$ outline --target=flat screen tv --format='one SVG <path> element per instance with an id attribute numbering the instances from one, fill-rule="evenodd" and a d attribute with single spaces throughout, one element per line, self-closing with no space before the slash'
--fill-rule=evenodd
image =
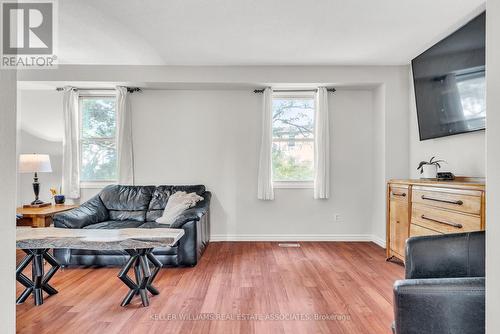
<path id="1" fill-rule="evenodd" d="M 430 48 L 412 60 L 412 66 L 420 140 L 436 138 L 485 129 L 486 111 L 485 93 L 486 89 L 485 76 L 485 13 L 482 13 L 455 32 Z"/>

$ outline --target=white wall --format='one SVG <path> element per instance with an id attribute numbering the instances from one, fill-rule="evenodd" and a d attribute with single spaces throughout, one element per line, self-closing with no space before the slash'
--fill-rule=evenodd
<path id="1" fill-rule="evenodd" d="M 30 153 L 49 154 L 53 171 L 52 173 L 39 173 L 40 191 L 40 198 L 44 201 L 51 201 L 49 190 L 52 186 L 59 190 L 61 183 L 63 123 L 62 116 L 62 94 L 54 90 L 38 91 L 27 91 L 19 90 L 18 95 L 18 116 L 20 125 L 18 143 L 18 151 L 20 154 L 25 153 Z M 32 186 L 33 178 L 33 174 L 19 174 L 18 183 L 18 205 L 25 204 L 33 201 L 34 197 Z"/>
<path id="2" fill-rule="evenodd" d="M 386 212 L 386 197 L 379 194 L 385 194 L 387 177 L 385 167 L 385 160 L 384 163 L 372 163 L 371 175 L 372 183 L 372 206 L 371 210 L 372 214 L 372 234 L 375 240 L 380 244 L 385 244 L 386 225 L 384 224 Z M 385 152 L 386 148 L 385 142 L 386 138 L 385 109 L 385 98 L 386 94 L 385 89 L 385 85 L 381 85 L 374 90 L 372 95 L 373 117 L 373 135 L 371 145 L 372 155 L 373 159 L 382 159 L 387 156 Z"/>
<path id="3" fill-rule="evenodd" d="M 15 289 L 16 285 L 15 280 L 15 209 L 16 187 L 16 132 L 17 128 L 16 115 L 16 71 L 2 69 L 0 72 L 0 99 L 1 103 L 0 116 L 0 174 L 2 179 L 0 197 L 0 241 L 2 245 L 2 252 L 0 268 L 0 283 L 2 287 L 0 290 L 0 300 L 2 301 L 0 311 L 0 321 L 3 333 L 15 333 Z"/>
<path id="4" fill-rule="evenodd" d="M 359 210 L 358 203 L 371 203 L 371 176 L 364 170 L 370 170 L 373 162 L 370 146 L 372 135 L 372 92 L 359 90 L 355 91 L 340 91 L 330 95 L 332 139 L 332 180 L 333 198 L 326 200 L 313 200 L 312 189 L 276 189 L 276 200 L 271 202 L 259 201 L 256 197 L 256 187 L 261 117 L 261 96 L 248 91 L 147 91 L 132 98 L 132 107 L 134 111 L 134 142 L 137 182 L 141 184 L 160 183 L 204 183 L 214 194 L 212 209 L 212 232 L 215 238 L 235 237 L 242 238 L 260 235 L 310 234 L 314 235 L 337 234 L 368 234 L 371 220 L 369 211 Z M 344 223 L 334 223 L 334 213 L 343 215 Z"/>
<path id="5" fill-rule="evenodd" d="M 409 166 L 410 170 L 409 173 L 411 178 L 419 178 L 420 174 L 416 169 L 420 161 L 429 160 L 433 155 L 447 162 L 441 166 L 440 171 L 451 171 L 456 175 L 476 177 L 485 177 L 486 173 L 486 156 L 485 131 L 474 132 L 439 138 L 420 141 L 419 136 L 416 107 L 415 96 L 413 88 L 413 82 L 411 79 L 410 86 L 410 93 L 409 142 L 410 159 Z"/>
<path id="6" fill-rule="evenodd" d="M 500 106 L 500 20 L 500 1 L 487 1 L 487 8 L 487 78 L 487 108 L 488 112 L 487 119 L 487 202 L 487 220 L 486 268 L 486 329 L 488 334 L 500 333 L 500 268 L 498 258 L 500 251 L 500 208 L 498 204 L 500 200 L 500 114 L 498 110 Z"/>

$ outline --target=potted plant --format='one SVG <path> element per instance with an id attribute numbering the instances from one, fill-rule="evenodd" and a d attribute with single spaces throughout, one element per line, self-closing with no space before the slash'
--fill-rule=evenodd
<path id="1" fill-rule="evenodd" d="M 65 196 L 61 194 L 61 189 L 59 192 L 54 188 L 50 188 L 50 192 L 51 192 L 53 199 L 54 197 L 55 204 L 64 204 L 65 200 Z"/>
<path id="2" fill-rule="evenodd" d="M 429 161 L 421 161 L 416 169 L 419 170 L 422 175 L 422 178 L 429 179 L 435 179 L 437 175 L 437 169 L 441 167 L 440 163 L 445 162 L 444 160 L 435 160 L 435 159 L 434 155 Z"/>

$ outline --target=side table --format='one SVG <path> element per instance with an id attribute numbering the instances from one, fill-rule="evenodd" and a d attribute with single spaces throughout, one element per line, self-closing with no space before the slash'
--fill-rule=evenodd
<path id="1" fill-rule="evenodd" d="M 49 206 L 37 208 L 26 208 L 20 207 L 16 209 L 16 213 L 23 216 L 22 218 L 17 220 L 17 225 L 20 226 L 43 227 L 49 227 L 52 223 L 52 217 L 57 213 L 69 210 L 77 207 L 77 205 L 71 205 L 58 204 Z"/>

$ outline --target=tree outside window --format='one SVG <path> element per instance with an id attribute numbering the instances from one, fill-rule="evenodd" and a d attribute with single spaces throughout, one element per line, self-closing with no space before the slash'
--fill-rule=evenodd
<path id="1" fill-rule="evenodd" d="M 117 181 L 117 175 L 116 129 L 116 96 L 81 96 L 79 100 L 80 119 L 81 123 L 80 136 L 80 178 L 82 182 L 105 181 Z"/>
<path id="2" fill-rule="evenodd" d="M 312 182 L 314 177 L 314 111 L 315 105 L 313 97 L 281 97 L 273 97 L 273 138 L 272 151 L 273 181 L 284 182 Z"/>

